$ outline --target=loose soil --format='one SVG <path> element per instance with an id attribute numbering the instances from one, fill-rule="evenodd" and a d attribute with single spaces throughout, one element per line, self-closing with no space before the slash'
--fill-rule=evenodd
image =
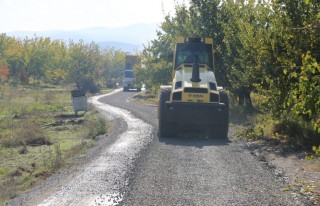
<path id="1" fill-rule="evenodd" d="M 236 133 L 229 136 L 236 138 L 231 141 L 244 141 L 251 153 L 276 171 L 279 176 L 289 183 L 290 187 L 284 189 L 295 194 L 298 193 L 305 195 L 316 205 L 320 205 L 320 156 L 310 160 L 306 159 L 308 152 L 302 150 L 293 145 L 288 147 L 288 145 L 283 145 L 277 141 L 265 140 L 249 141 L 237 139 L 246 125 L 236 124 L 231 127 L 236 129 L 232 132 Z M 146 93 L 140 93 L 134 96 L 134 100 L 143 104 L 153 105 L 157 105 L 156 96 L 148 92 Z"/>

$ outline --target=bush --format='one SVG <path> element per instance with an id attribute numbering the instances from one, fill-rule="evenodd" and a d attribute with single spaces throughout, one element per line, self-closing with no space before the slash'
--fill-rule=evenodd
<path id="1" fill-rule="evenodd" d="M 107 133 L 107 130 L 105 120 L 101 117 L 97 117 L 99 118 L 89 121 L 86 125 L 86 126 L 88 129 L 88 131 L 87 138 L 94 139 L 96 136 L 101 135 Z"/>
<path id="2" fill-rule="evenodd" d="M 16 125 L 14 125 L 12 129 L 12 133 L 9 133 L 0 137 L 2 146 L 7 147 L 14 147 L 27 145 L 31 146 L 50 145 L 52 144 L 44 130 L 37 124 L 29 122 L 24 122 L 20 123 L 16 123 Z"/>
<path id="3" fill-rule="evenodd" d="M 80 80 L 77 83 L 77 88 L 80 90 L 84 90 L 85 92 L 89 92 L 94 94 L 99 92 L 100 90 L 100 89 L 95 83 L 92 79 L 86 79 L 84 78 Z"/>
<path id="4" fill-rule="evenodd" d="M 54 170 L 59 170 L 65 163 L 62 157 L 62 152 L 60 146 L 60 144 L 55 144 L 54 147 L 55 150 L 54 151 L 55 156 L 53 158 L 51 164 L 51 168 Z"/>
<path id="5" fill-rule="evenodd" d="M 312 123 L 303 120 L 303 118 L 285 114 L 283 115 L 282 115 L 279 121 L 275 123 L 273 133 L 276 134 L 285 135 L 288 137 L 288 141 L 304 145 L 319 145 L 320 143 L 320 135 L 318 131 L 313 127 Z"/>

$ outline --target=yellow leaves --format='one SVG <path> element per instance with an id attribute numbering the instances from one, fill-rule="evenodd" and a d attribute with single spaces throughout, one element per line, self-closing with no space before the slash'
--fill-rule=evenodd
<path id="1" fill-rule="evenodd" d="M 288 69 L 284 69 L 283 71 L 284 75 L 286 75 L 288 71 L 286 70 Z"/>
<path id="2" fill-rule="evenodd" d="M 292 72 L 291 75 L 291 77 L 296 78 L 298 77 L 298 74 L 296 72 Z"/>
<path id="3" fill-rule="evenodd" d="M 317 147 L 316 146 L 312 146 L 312 151 L 314 151 L 314 153 L 317 149 Z"/>
<path id="4" fill-rule="evenodd" d="M 316 155 L 320 155 L 320 144 L 319 147 L 315 146 L 312 146 L 312 150 Z"/>

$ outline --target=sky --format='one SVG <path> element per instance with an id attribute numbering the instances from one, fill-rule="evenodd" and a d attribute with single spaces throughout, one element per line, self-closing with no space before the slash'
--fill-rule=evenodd
<path id="1" fill-rule="evenodd" d="M 141 23 L 159 23 L 163 21 L 165 14 L 174 11 L 175 4 L 184 2 L 184 0 L 0 0 L 0 33 L 4 33 L 14 31 L 31 31 L 66 30 L 73 30 L 94 27 L 118 27 Z"/>

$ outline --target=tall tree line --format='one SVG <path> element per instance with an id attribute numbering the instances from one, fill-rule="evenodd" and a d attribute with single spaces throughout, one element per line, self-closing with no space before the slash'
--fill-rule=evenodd
<path id="1" fill-rule="evenodd" d="M 265 106 L 267 111 L 271 111 L 276 118 L 284 115 L 293 116 L 306 122 L 311 122 L 314 130 L 320 134 L 320 50 L 320 2 L 316 0 L 190 0 L 185 4 L 177 4 L 174 15 L 167 15 L 160 26 L 156 39 L 152 40 L 145 48 L 142 54 L 142 59 L 145 63 L 144 67 L 136 68 L 135 72 L 142 79 L 148 79 L 146 86 L 155 89 L 161 84 L 168 84 L 171 80 L 172 65 L 171 65 L 175 39 L 179 36 L 200 37 L 212 37 L 215 43 L 215 49 L 218 55 L 218 68 L 215 72 L 219 83 L 230 91 L 236 98 L 239 106 L 243 106 L 249 112 L 252 108 L 251 96 L 252 92 L 262 95 L 266 100 Z"/>
<path id="2" fill-rule="evenodd" d="M 60 40 L 51 40 L 50 38 L 38 37 L 20 39 L 8 36 L 5 34 L 0 34 L 0 83 L 8 82 L 15 84 L 27 84 L 31 81 L 35 83 L 43 82 L 53 84 L 75 83 L 79 88 L 84 87 L 89 84 L 95 84 L 113 86 L 120 81 L 124 70 L 125 52 L 111 48 L 103 50 L 95 42 L 87 43 L 82 41 L 76 42 L 71 40 L 67 43 Z"/>

